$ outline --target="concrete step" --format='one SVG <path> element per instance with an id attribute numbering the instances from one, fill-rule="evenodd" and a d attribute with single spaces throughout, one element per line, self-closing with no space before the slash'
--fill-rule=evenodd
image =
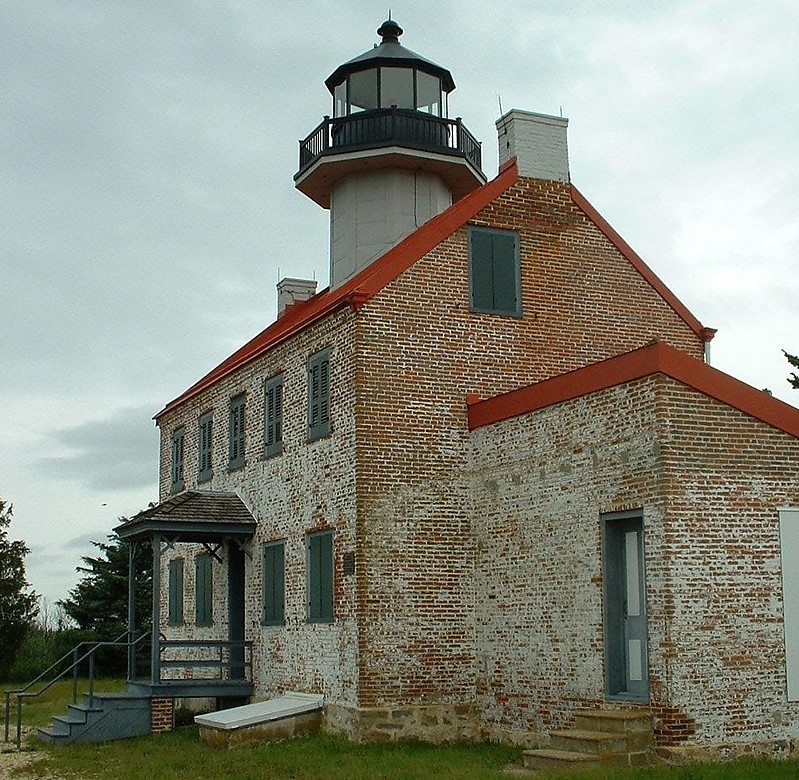
<path id="1" fill-rule="evenodd" d="M 553 749 L 597 755 L 622 754 L 627 752 L 627 744 L 626 735 L 612 732 L 576 729 L 560 730 L 550 732 L 550 745 Z"/>
<path id="2" fill-rule="evenodd" d="M 574 751 L 551 749 L 537 749 L 533 750 L 524 750 L 523 755 L 524 768 L 529 769 L 564 769 L 569 767 L 599 765 L 600 761 L 598 756 Z"/>

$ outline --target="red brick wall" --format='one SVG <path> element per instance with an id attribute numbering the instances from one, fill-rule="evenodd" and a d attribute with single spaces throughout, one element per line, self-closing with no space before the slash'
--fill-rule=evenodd
<path id="1" fill-rule="evenodd" d="M 467 228 L 461 229 L 378 294 L 358 313 L 356 366 L 358 446 L 358 544 L 361 566 L 360 700 L 363 705 L 382 706 L 396 703 L 469 700 L 474 696 L 475 665 L 473 572 L 475 544 L 464 476 L 468 445 L 464 396 L 469 391 L 488 397 L 640 346 L 657 337 L 701 358 L 700 340 L 572 202 L 567 185 L 523 179 L 475 217 L 474 224 L 520 230 L 523 316 L 519 318 L 469 312 Z"/>

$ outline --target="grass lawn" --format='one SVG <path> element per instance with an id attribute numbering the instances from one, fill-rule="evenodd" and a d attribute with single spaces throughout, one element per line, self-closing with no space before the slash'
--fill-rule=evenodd
<path id="1" fill-rule="evenodd" d="M 28 766 L 11 771 L 11 779 L 42 778 L 53 775 L 64 778 L 130 780 L 185 780 L 189 778 L 245 780 L 382 780 L 496 780 L 514 777 L 501 771 L 510 763 L 521 765 L 521 751 L 493 744 L 434 746 L 417 743 L 402 743 L 357 745 L 342 739 L 322 735 L 227 751 L 208 747 L 200 742 L 195 728 L 189 726 L 174 733 L 107 743 L 41 748 Z M 598 770 L 584 770 L 568 773 L 538 773 L 534 777 L 540 780 L 579 778 L 587 780 L 799 780 L 799 763 L 742 762 L 733 764 Z M 64 713 L 71 694 L 71 681 L 58 684 L 40 698 L 25 705 L 23 722 L 26 727 L 48 724 L 53 714 Z M 104 691 L 122 689 L 123 683 L 105 681 L 96 689 Z"/>
<path id="2" fill-rule="evenodd" d="M 76 745 L 42 751 L 40 759 L 14 774 L 14 778 L 43 777 L 54 774 L 67 778 L 113 778 L 119 780 L 183 780 L 187 778 L 251 780 L 395 780 L 469 780 L 510 778 L 501 770 L 509 763 L 521 763 L 521 751 L 490 744 L 439 746 L 411 743 L 356 745 L 342 739 L 322 735 L 227 751 L 208 747 L 199 742 L 196 728 L 183 728 L 175 733 L 93 745 Z M 554 774 L 540 773 L 533 776 L 542 780 L 577 778 L 584 780 L 770 780 L 799 779 L 799 763 L 740 762 L 736 764 L 596 770 Z"/>

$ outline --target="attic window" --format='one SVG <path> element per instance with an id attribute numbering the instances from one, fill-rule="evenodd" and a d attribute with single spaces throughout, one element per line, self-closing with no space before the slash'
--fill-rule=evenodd
<path id="1" fill-rule="evenodd" d="M 521 316 L 519 232 L 475 227 L 469 227 L 469 237 L 470 307 L 472 311 L 517 316 Z"/>

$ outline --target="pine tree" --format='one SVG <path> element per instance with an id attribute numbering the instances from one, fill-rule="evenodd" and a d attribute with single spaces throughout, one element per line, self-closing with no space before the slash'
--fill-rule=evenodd
<path id="1" fill-rule="evenodd" d="M 129 544 L 109 535 L 106 543 L 93 541 L 93 545 L 101 551 L 100 556 L 82 556 L 83 566 L 75 567 L 82 575 L 81 579 L 64 600 L 57 602 L 81 629 L 95 631 L 99 639 L 112 640 L 127 629 Z M 152 607 L 152 554 L 149 544 L 138 547 L 140 557 L 137 561 L 136 586 L 137 627 L 141 631 L 149 626 Z"/>
<path id="2" fill-rule="evenodd" d="M 37 595 L 30 590 L 30 584 L 26 581 L 25 564 L 25 557 L 31 552 L 26 543 L 20 540 L 15 541 L 9 540 L 8 531 L 12 517 L 12 506 L 0 498 L 0 680 L 6 679 L 22 643 L 37 614 Z"/>
<path id="3" fill-rule="evenodd" d="M 783 353 L 792 367 L 799 369 L 799 357 L 790 354 L 783 350 Z M 794 372 L 789 375 L 787 380 L 795 389 L 799 389 L 799 374 Z"/>

